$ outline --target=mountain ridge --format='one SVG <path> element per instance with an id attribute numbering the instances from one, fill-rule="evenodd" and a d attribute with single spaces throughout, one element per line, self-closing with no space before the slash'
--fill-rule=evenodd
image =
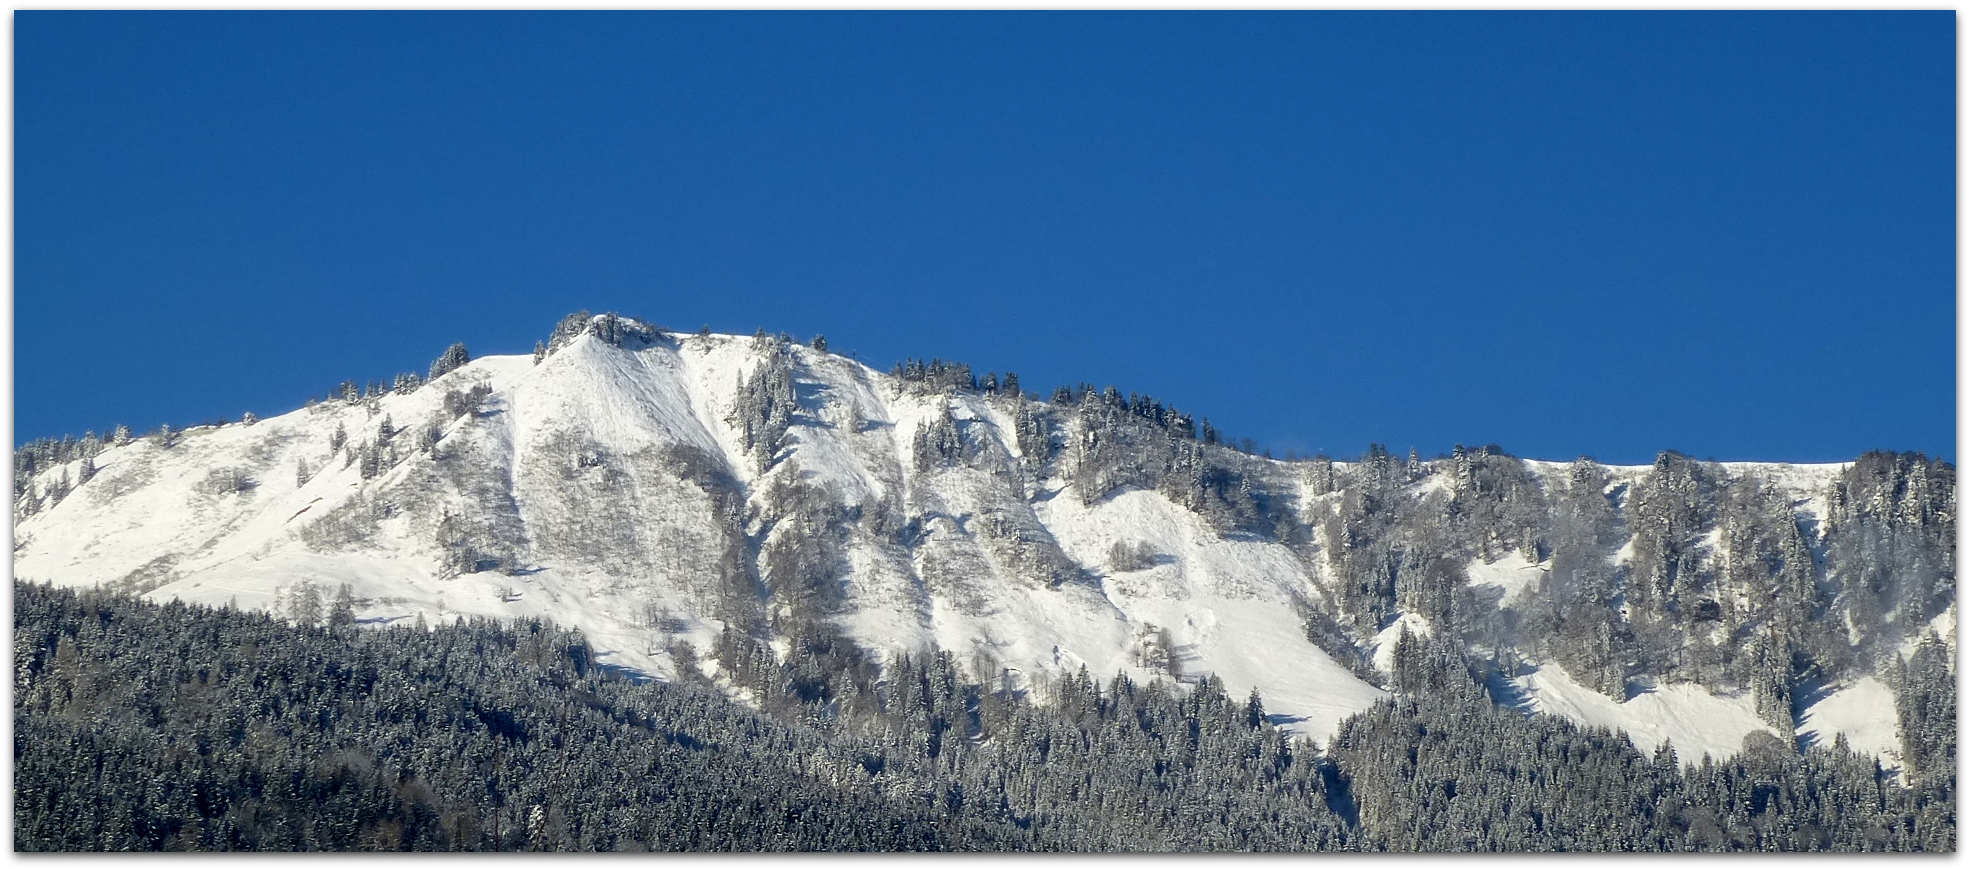
<path id="1" fill-rule="evenodd" d="M 549 616 L 588 632 L 603 662 L 669 680 L 700 672 L 744 696 L 733 635 L 756 639 L 785 661 L 810 638 L 835 633 L 871 652 L 947 649 L 982 675 L 1027 688 L 1080 671 L 1182 680 L 1213 673 L 1235 693 L 1258 690 L 1283 727 L 1326 743 L 1343 720 L 1387 694 L 1403 633 L 1423 638 L 1473 614 L 1507 623 L 1517 602 L 1561 596 L 1555 570 L 1586 577 L 1539 508 L 1582 474 L 1599 474 L 1619 533 L 1638 487 L 1677 475 L 1687 493 L 1764 492 L 1824 548 L 1834 492 L 1856 464 L 1687 463 L 1623 466 L 1519 460 L 1461 448 L 1448 459 L 1403 462 L 1375 449 L 1358 462 L 1276 460 L 1238 452 L 1151 398 L 1062 388 L 1049 403 L 984 384 L 956 364 L 910 364 L 890 373 L 776 336 L 679 335 L 608 314 L 566 319 L 532 357 L 441 358 L 428 381 L 360 391 L 271 418 L 134 439 L 16 478 L 16 577 L 292 613 L 309 611 L 347 583 L 351 619 L 381 624 L 458 616 Z M 1792 701 L 1757 701 L 1750 687 L 1714 692 L 1615 662 L 1618 702 L 1537 651 L 1497 656 L 1501 679 L 1542 708 L 1696 754 L 1727 755 Z M 1607 552 L 1594 580 L 1626 590 L 1602 621 L 1696 640 L 1713 620 L 1684 614 L 1762 606 L 1734 588 L 1722 521 L 1681 518 L 1668 545 L 1633 535 Z M 1821 720 L 1868 752 L 1897 753 L 1879 720 L 1816 714 L 1810 706 L 1787 711 L 1802 739 L 1831 739 L 1811 728 Z M 1880 695 L 1873 666 L 1835 673 L 1785 675 L 1784 699 L 1816 680 L 1840 684 L 1817 702 L 1852 708 L 1851 690 Z M 1664 568 L 1661 621 L 1628 620 L 1643 585 L 1629 585 L 1637 545 Z M 1368 552 L 1396 553 L 1386 588 L 1360 589 Z M 1813 551 L 1804 569 L 1812 586 L 1839 585 L 1825 553 Z M 1918 621 L 1953 641 L 1953 584 L 1947 609 Z M 1457 508 L 1452 531 L 1430 531 L 1429 504 Z M 1915 639 L 1907 613 L 1890 612 L 1902 647 Z M 1451 625 L 1462 640 L 1507 630 Z M 1515 626 L 1510 648 L 1545 641 Z M 1953 467 L 1944 519 L 1953 526 Z"/>

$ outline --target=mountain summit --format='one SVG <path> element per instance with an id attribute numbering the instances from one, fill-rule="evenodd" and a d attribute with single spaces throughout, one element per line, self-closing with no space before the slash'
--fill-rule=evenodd
<path id="1" fill-rule="evenodd" d="M 1915 455 L 1875 454 L 1828 466 L 1702 462 L 1668 452 L 1650 467 L 1517 460 L 1494 447 L 1403 461 L 1374 446 L 1360 461 L 1274 460 L 1233 449 L 1188 416 L 1147 397 L 1079 386 L 1040 399 L 995 373 L 981 379 L 962 364 L 913 361 L 887 373 L 783 336 L 679 335 L 627 317 L 570 315 L 532 355 L 473 357 L 454 345 L 428 373 L 357 388 L 276 418 L 22 449 L 16 465 L 16 577 L 363 624 L 449 621 L 462 616 L 547 617 L 585 632 L 600 663 L 665 680 L 706 678 L 746 698 L 761 661 L 811 663 L 817 675 L 845 648 L 884 658 L 944 650 L 974 677 L 1016 691 L 1077 674 L 1222 683 L 1236 697 L 1256 690 L 1273 722 L 1326 744 L 1346 717 L 1427 681 L 1421 670 L 1461 659 L 1506 703 L 1626 730 L 1646 750 L 1667 741 L 1687 758 L 1732 755 L 1754 731 L 1850 744 L 1902 764 L 1916 763 L 1896 720 L 1895 663 L 1929 636 L 1954 644 L 1954 467 Z"/>

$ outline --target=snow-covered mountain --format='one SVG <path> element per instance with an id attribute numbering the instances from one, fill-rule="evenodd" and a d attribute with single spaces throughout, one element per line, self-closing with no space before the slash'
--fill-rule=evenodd
<path id="1" fill-rule="evenodd" d="M 1450 615 L 1487 607 L 1526 653 L 1492 676 L 1499 698 L 1592 724 L 1623 728 L 1646 749 L 1668 740 L 1686 757 L 1732 755 L 1750 732 L 1774 729 L 1750 690 L 1644 677 L 1624 700 L 1596 690 L 1525 642 L 1535 599 L 1552 595 L 1555 554 L 1526 527 L 1442 567 L 1458 603 L 1424 607 L 1391 580 L 1392 609 L 1367 611 L 1346 552 L 1377 510 L 1354 482 L 1396 468 L 1386 491 L 1426 509 L 1480 490 L 1470 461 L 1286 462 L 1245 455 L 1192 432 L 1189 419 L 1150 401 L 1075 390 L 1048 402 L 942 362 L 886 373 L 783 337 L 669 334 L 625 317 L 572 318 L 536 355 L 454 358 L 431 378 L 325 401 L 276 417 L 115 441 L 17 477 L 14 572 L 19 579 L 132 590 L 150 597 L 314 616 L 332 609 L 343 586 L 355 621 L 369 624 L 540 615 L 583 629 L 603 663 L 673 680 L 682 667 L 729 678 L 727 631 L 763 639 L 784 658 L 795 635 L 821 626 L 881 655 L 946 649 L 977 676 L 1026 688 L 1073 672 L 1187 680 L 1214 673 L 1236 697 L 1256 688 L 1278 723 L 1325 743 L 1343 719 L 1385 697 L 1401 636 L 1445 636 Z M 1865 666 L 1830 672 L 1796 696 L 1798 733 L 1893 757 L 1897 744 L 1893 697 Z M 1730 464 L 1715 485 L 1758 480 L 1807 532 L 1826 528 L 1845 465 Z M 1721 608 L 1718 625 L 1752 625 L 1761 605 L 1729 580 L 1735 533 L 1720 523 L 1696 530 L 1670 562 L 1716 575 L 1684 608 Z M 1565 490 L 1586 464 L 1524 461 L 1478 452 L 1548 494 Z M 1658 468 L 1597 466 L 1597 496 L 1623 511 Z M 1609 543 L 1609 571 L 1662 548 L 1621 526 L 1628 539 Z M 1822 584 L 1838 597 L 1821 541 L 1811 541 Z M 1929 621 L 1953 643 L 1954 604 Z"/>

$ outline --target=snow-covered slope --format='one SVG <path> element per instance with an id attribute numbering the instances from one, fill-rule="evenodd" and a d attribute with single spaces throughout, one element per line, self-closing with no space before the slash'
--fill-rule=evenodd
<path id="1" fill-rule="evenodd" d="M 1872 677 L 1863 677 L 1850 684 L 1829 692 L 1806 708 L 1801 715 L 1798 734 L 1818 744 L 1831 744 L 1842 735 L 1854 750 L 1898 761 L 1900 748 L 1894 715 L 1895 701 L 1892 691 L 1879 680 Z"/>
<path id="2" fill-rule="evenodd" d="M 858 529 L 849 535 L 838 626 L 867 648 L 883 651 L 951 650 L 975 668 L 1004 668 L 1026 682 L 1086 669 L 1098 677 L 1125 670 L 1142 679 L 1217 674 L 1235 694 L 1257 687 L 1287 727 L 1325 740 L 1341 720 L 1383 696 L 1306 639 L 1297 605 L 1310 591 L 1310 572 L 1286 546 L 1220 538 L 1190 513 L 1151 493 L 1133 492 L 1085 508 L 1056 482 L 1033 497 L 972 466 L 917 471 L 910 456 L 914 432 L 941 409 L 1008 458 L 1018 455 L 1006 411 L 976 397 L 919 396 L 859 363 L 799 346 L 786 346 L 798 406 L 783 449 L 763 471 L 732 422 L 738 386 L 770 357 L 752 339 L 710 334 L 619 347 L 584 334 L 537 364 L 523 355 L 480 358 L 408 394 L 390 393 L 368 402 L 330 402 L 253 423 L 186 430 L 168 447 L 146 437 L 95 456 L 96 474 L 55 505 L 16 525 L 15 575 L 28 580 L 131 589 L 155 598 L 288 611 L 307 585 L 325 600 L 348 583 L 362 623 L 542 615 L 583 628 L 605 662 L 667 678 L 676 674 L 667 643 L 678 638 L 709 650 L 721 630 L 716 567 L 736 543 L 769 541 L 774 483 L 802 482 L 841 503 L 921 531 L 904 543 Z M 1061 553 L 1086 582 L 1044 583 L 1021 548 Z M 1114 541 L 1145 544 L 1163 556 L 1145 570 L 1113 571 L 1106 556 Z M 447 420 L 445 397 L 481 385 L 490 391 L 474 410 Z M 416 450 L 414 430 L 429 421 L 443 432 L 432 451 Z M 484 571 L 447 571 L 462 540 Z M 382 472 L 364 479 L 360 451 L 385 455 Z M 214 479 L 218 469 L 249 482 L 236 488 Z M 741 501 L 720 504 L 720 482 Z M 343 450 L 330 448 L 338 428 L 347 435 Z"/>
<path id="3" fill-rule="evenodd" d="M 1077 671 L 1187 680 L 1214 673 L 1236 697 L 1257 688 L 1281 725 L 1325 743 L 1342 720 L 1386 695 L 1308 639 L 1307 615 L 1334 594 L 1319 546 L 1230 533 L 1159 492 L 1127 487 L 1091 500 L 1023 461 L 1016 417 L 1023 397 L 921 389 L 840 356 L 784 342 L 715 334 L 608 342 L 591 330 L 546 355 L 478 358 L 414 390 L 319 404 L 274 418 L 133 440 L 94 456 L 95 474 L 51 505 L 16 521 L 14 570 L 21 579 L 124 589 L 159 598 L 287 612 L 348 585 L 362 624 L 541 615 L 586 631 L 602 662 L 668 679 L 678 675 L 677 641 L 708 651 L 735 618 L 734 589 L 772 601 L 763 624 L 778 625 L 801 595 L 826 593 L 825 618 L 864 648 L 884 653 L 948 649 L 977 676 L 1031 685 Z M 1668 738 L 1688 757 L 1730 754 L 1760 723 L 1745 701 L 1670 685 L 1618 705 L 1546 667 L 1519 682 L 1532 706 L 1589 723 L 1622 727 L 1647 749 Z M 1870 751 L 1887 751 L 1872 689 L 1859 685 L 1816 706 L 1804 728 Z M 1537 592 L 1547 566 L 1510 552 L 1467 565 L 1468 583 L 1508 606 Z M 1825 487 L 1841 466 L 1730 466 L 1731 474 L 1760 474 L 1787 492 L 1802 516 L 1823 517 Z M 748 423 L 761 379 L 777 370 L 789 379 L 774 438 L 763 445 Z M 924 464 L 919 443 L 947 419 L 963 441 L 964 461 Z M 1395 614 L 1366 657 L 1385 671 L 1403 625 L 1419 636 L 1432 628 L 1415 614 Z M 1566 474 L 1565 463 L 1525 462 L 1536 479 Z M 1648 467 L 1611 467 L 1615 488 L 1634 482 Z M 83 476 L 78 462 L 40 473 L 42 481 Z M 1289 465 L 1251 458 L 1290 480 L 1301 478 Z M 1333 497 L 1302 488 L 1303 503 Z M 1445 486 L 1435 474 L 1416 487 Z"/>
<path id="4" fill-rule="evenodd" d="M 1525 694 L 1534 710 L 1562 716 L 1583 724 L 1625 731 L 1636 746 L 1646 752 L 1668 741 L 1683 761 L 1694 762 L 1706 754 L 1717 760 L 1737 754 L 1745 737 L 1754 732 L 1774 733 L 1770 726 L 1759 720 L 1748 698 L 1714 696 L 1697 685 L 1669 684 L 1650 689 L 1621 702 L 1576 683 L 1558 666 L 1545 666 L 1513 681 Z"/>

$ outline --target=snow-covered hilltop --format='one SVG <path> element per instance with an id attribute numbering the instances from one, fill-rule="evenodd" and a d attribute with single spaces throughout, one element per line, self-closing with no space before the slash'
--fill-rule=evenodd
<path id="1" fill-rule="evenodd" d="M 1899 750 L 1893 696 L 1873 674 L 1927 627 L 1954 643 L 1953 548 L 1945 562 L 1926 531 L 1954 525 L 1953 468 L 1897 460 L 1882 496 L 1851 465 L 1702 464 L 1675 456 L 1642 468 L 1523 461 L 1482 450 L 1405 463 L 1376 450 L 1359 462 L 1279 461 L 1238 453 L 1149 398 L 1064 389 L 1047 402 L 953 364 L 913 364 L 890 374 L 782 337 L 672 334 L 624 317 L 571 318 L 535 356 L 454 357 L 429 381 L 345 396 L 272 418 L 130 439 L 17 473 L 14 571 L 19 579 L 130 590 L 150 597 L 378 623 L 540 615 L 583 629 L 603 662 L 670 680 L 688 667 L 740 689 L 749 648 L 787 658 L 820 654 L 816 638 L 840 636 L 881 655 L 947 650 L 975 676 L 1023 689 L 1073 673 L 1193 680 L 1212 673 L 1237 697 L 1256 688 L 1276 721 L 1325 743 L 1343 719 L 1398 688 L 1407 649 L 1453 641 L 1484 666 L 1500 700 L 1624 730 L 1648 749 L 1667 739 L 1687 758 L 1735 753 L 1748 732 L 1781 728 L 1893 757 Z M 1893 577 L 1876 571 L 1866 603 L 1844 591 L 1856 560 L 1892 552 Z M 1828 535 L 1840 524 L 1873 531 L 1845 543 Z"/>

